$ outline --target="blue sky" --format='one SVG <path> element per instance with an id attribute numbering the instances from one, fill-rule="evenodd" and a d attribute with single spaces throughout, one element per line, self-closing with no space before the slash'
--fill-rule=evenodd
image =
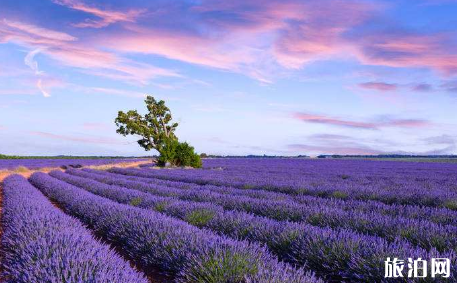
<path id="1" fill-rule="evenodd" d="M 116 134 L 114 120 L 119 110 L 137 109 L 144 112 L 144 95 L 149 94 L 166 101 L 180 125 L 177 132 L 179 137 L 195 146 L 196 151 L 217 154 L 268 154 L 285 155 L 414 153 L 419 154 L 456 154 L 457 56 L 457 1 L 435 0 L 402 1 L 304 0 L 266 1 L 258 0 L 144 1 L 32 0 L 18 1 L 2 0 L 0 7 L 0 153 L 28 155 L 145 155 L 144 151 L 135 144 L 135 137 L 125 138 Z"/>

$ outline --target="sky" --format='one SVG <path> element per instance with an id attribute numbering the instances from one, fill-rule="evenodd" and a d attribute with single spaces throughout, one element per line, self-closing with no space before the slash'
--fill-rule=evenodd
<path id="1" fill-rule="evenodd" d="M 359 154 L 457 154 L 457 0 L 378 0 L 159 0 L 155 1 L 83 0 L 1 0 L 0 5 L 0 153 L 24 155 L 114 155 L 138 156 L 157 152 L 146 152 L 136 144 L 137 138 L 117 135 L 114 121 L 118 111 L 136 110 L 145 114 L 144 98 L 146 94 L 165 100 L 179 126 L 177 132 L 180 140 L 189 142 L 200 153 L 231 155 L 261 154 L 276 155 Z"/>

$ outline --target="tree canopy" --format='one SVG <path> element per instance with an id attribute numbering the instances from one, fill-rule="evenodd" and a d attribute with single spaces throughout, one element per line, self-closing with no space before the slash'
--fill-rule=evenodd
<path id="1" fill-rule="evenodd" d="M 186 166 L 201 167 L 201 162 L 199 157 L 195 157 L 194 149 L 186 143 L 179 143 L 175 133 L 178 123 L 172 122 L 172 117 L 170 109 L 166 106 L 163 100 L 157 101 L 153 96 L 147 96 L 145 101 L 148 113 L 144 115 L 139 114 L 137 110 L 131 110 L 127 112 L 119 111 L 115 121 L 117 128 L 116 132 L 124 136 L 131 135 L 136 135 L 142 137 L 136 142 L 147 151 L 155 148 L 160 154 L 159 163 L 163 165 L 168 163 L 179 166 Z M 189 163 L 189 159 L 194 161 Z"/>

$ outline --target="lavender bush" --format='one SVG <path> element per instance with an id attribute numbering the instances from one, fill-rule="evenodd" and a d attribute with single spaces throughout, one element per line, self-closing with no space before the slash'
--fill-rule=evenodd
<path id="1" fill-rule="evenodd" d="M 43 173 L 34 173 L 29 180 L 46 195 L 60 204 L 65 211 L 77 217 L 96 231 L 104 235 L 110 240 L 119 244 L 128 255 L 145 266 L 156 266 L 177 276 L 177 282 L 272 282 L 291 282 L 295 283 L 320 282 L 314 276 L 280 262 L 263 247 L 256 244 L 235 240 L 214 234 L 208 231 L 199 229 L 184 222 L 152 211 L 116 203 L 51 177 Z"/>
<path id="2" fill-rule="evenodd" d="M 218 169 L 196 170 L 142 170 L 150 176 L 163 179 L 202 184 L 207 184 L 238 187 L 239 188 L 275 191 L 293 195 L 311 195 L 319 197 L 364 200 L 376 200 L 388 204 L 408 204 L 457 209 L 457 165 L 450 163 L 423 163 L 353 160 L 311 160 L 289 159 L 211 159 L 205 161 L 205 167 Z"/>
<path id="3" fill-rule="evenodd" d="M 56 208 L 35 188 L 24 178 L 18 175 L 12 175 L 5 179 L 3 185 L 4 197 L 2 213 L 3 217 L 2 222 L 4 229 L 1 241 L 2 263 L 3 274 L 6 282 L 16 283 L 45 282 L 66 282 L 70 283 L 91 282 L 110 283 L 114 282 L 143 283 L 147 282 L 143 275 L 131 268 L 129 264 L 107 246 L 96 241 L 78 220 L 66 215 Z"/>
<path id="4" fill-rule="evenodd" d="M 387 204 L 377 201 L 361 201 L 349 199 L 345 200 L 337 198 L 324 198 L 305 195 L 300 195 L 296 196 L 270 191 L 247 189 L 238 189 L 233 187 L 209 185 L 198 185 L 198 184 L 158 179 L 151 177 L 140 177 L 136 175 L 148 176 L 148 170 L 139 174 L 134 174 L 138 171 L 128 169 L 114 168 L 109 172 L 100 170 L 84 169 L 82 170 L 91 173 L 97 173 L 104 176 L 111 177 L 120 177 L 116 174 L 122 174 L 124 179 L 138 181 L 154 184 L 168 186 L 173 188 L 192 189 L 205 189 L 220 193 L 234 195 L 243 195 L 255 198 L 275 200 L 287 200 L 305 204 L 314 203 L 318 203 L 322 206 L 336 207 L 346 211 L 351 210 L 356 210 L 364 212 L 369 212 L 376 211 L 381 214 L 402 217 L 425 220 L 444 225 L 453 225 L 457 226 L 457 211 L 450 210 L 445 208 L 430 207 L 414 205 Z M 124 175 L 131 173 L 133 175 Z"/>
<path id="5" fill-rule="evenodd" d="M 103 176 L 86 172 L 81 172 L 69 169 L 69 173 L 96 179 L 108 183 L 163 196 L 173 196 L 181 199 L 202 202 L 210 202 L 219 205 L 228 210 L 235 210 L 247 212 L 277 220 L 284 221 L 304 222 L 315 226 L 335 228 L 344 228 L 354 230 L 361 233 L 379 236 L 391 241 L 400 238 L 406 239 L 413 244 L 427 249 L 436 248 L 440 251 L 457 250 L 457 238 L 453 236 L 457 234 L 457 227 L 450 225 L 439 225 L 430 221 L 388 216 L 375 212 L 347 211 L 339 208 L 322 205 L 318 202 L 306 204 L 302 204 L 289 201 L 282 201 L 252 198 L 244 196 L 228 194 L 221 194 L 210 190 L 180 189 L 123 179 L 122 176 L 107 178 Z"/>
<path id="6" fill-rule="evenodd" d="M 101 183 L 85 178 L 69 175 L 59 171 L 53 171 L 50 175 L 64 181 L 83 188 L 91 192 L 118 202 L 156 210 L 166 214 L 186 221 L 195 226 L 208 228 L 221 234 L 250 241 L 263 243 L 280 258 L 289 262 L 304 266 L 315 271 L 321 276 L 334 281 L 347 280 L 351 282 L 362 279 L 374 282 L 381 282 L 384 278 L 383 262 L 386 257 L 394 255 L 399 258 L 416 257 L 424 258 L 441 257 L 454 258 L 454 253 L 438 254 L 434 249 L 430 252 L 415 247 L 404 241 L 399 240 L 389 243 L 381 238 L 362 235 L 346 230 L 335 230 L 288 222 L 280 222 L 242 212 L 232 211 L 226 211 L 220 206 L 208 203 L 200 203 L 180 200 L 170 197 L 160 197 L 121 187 Z"/>

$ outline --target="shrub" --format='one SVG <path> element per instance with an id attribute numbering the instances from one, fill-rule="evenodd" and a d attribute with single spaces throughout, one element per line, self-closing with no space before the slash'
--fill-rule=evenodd
<path id="1" fill-rule="evenodd" d="M 169 162 L 174 165 L 174 163 L 173 163 L 176 158 L 176 152 L 179 144 L 178 140 L 174 139 L 167 139 L 164 143 L 163 147 L 160 151 L 160 155 L 158 159 L 158 165 L 161 166 L 165 166 L 167 162 Z"/>
<path id="2" fill-rule="evenodd" d="M 171 139 L 166 141 L 164 146 L 158 159 L 159 166 L 164 166 L 168 161 L 171 165 L 178 166 L 190 166 L 196 168 L 201 168 L 202 164 L 200 156 L 194 152 L 194 148 L 186 142 L 182 143 L 175 139 Z"/>

